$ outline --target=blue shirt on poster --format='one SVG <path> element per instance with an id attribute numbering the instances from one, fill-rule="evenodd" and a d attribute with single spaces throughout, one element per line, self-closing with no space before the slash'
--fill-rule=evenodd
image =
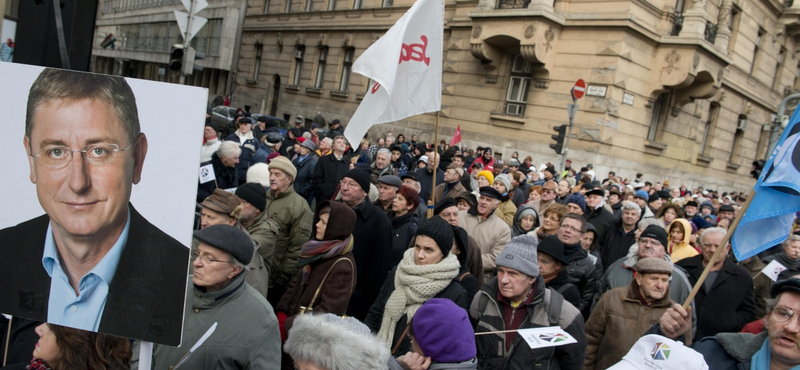
<path id="1" fill-rule="evenodd" d="M 47 319 L 49 323 L 91 331 L 97 331 L 101 320 L 110 285 L 120 260 L 121 254 L 126 244 L 130 227 L 130 209 L 125 227 L 114 245 L 95 267 L 80 279 L 79 286 L 79 294 L 75 293 L 61 264 L 53 235 L 52 226 L 48 225 L 42 261 L 44 267 L 51 279 Z"/>

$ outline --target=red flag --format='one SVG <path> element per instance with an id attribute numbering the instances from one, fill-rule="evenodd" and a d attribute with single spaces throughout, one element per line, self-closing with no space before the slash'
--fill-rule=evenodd
<path id="1" fill-rule="evenodd" d="M 461 134 L 460 125 L 458 125 L 456 130 L 450 142 L 450 146 L 455 146 L 456 144 L 461 142 Z"/>

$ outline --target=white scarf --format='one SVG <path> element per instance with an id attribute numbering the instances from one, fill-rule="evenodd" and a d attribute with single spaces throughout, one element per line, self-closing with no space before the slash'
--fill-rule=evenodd
<path id="1" fill-rule="evenodd" d="M 388 299 L 385 306 L 378 337 L 386 343 L 387 347 L 391 347 L 397 323 L 404 314 L 408 315 L 409 321 L 421 305 L 445 289 L 457 275 L 460 269 L 460 264 L 456 256 L 451 253 L 439 262 L 431 265 L 416 265 L 414 259 L 414 248 L 409 248 L 404 254 L 403 258 L 399 264 L 395 276 L 395 288 Z"/>

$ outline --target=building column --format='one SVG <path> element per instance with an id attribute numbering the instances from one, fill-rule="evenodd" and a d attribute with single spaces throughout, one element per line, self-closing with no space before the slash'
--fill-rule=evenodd
<path id="1" fill-rule="evenodd" d="M 699 38 L 703 40 L 705 32 L 706 24 L 709 19 L 709 17 L 705 9 L 706 0 L 691 0 L 691 7 L 684 12 L 684 19 L 683 26 L 679 35 L 682 37 Z"/>
<path id="2" fill-rule="evenodd" d="M 732 31 L 729 26 L 732 8 L 732 0 L 722 0 L 720 6 L 717 24 L 717 33 L 715 41 L 715 44 L 719 49 L 727 51 L 731 36 Z"/>

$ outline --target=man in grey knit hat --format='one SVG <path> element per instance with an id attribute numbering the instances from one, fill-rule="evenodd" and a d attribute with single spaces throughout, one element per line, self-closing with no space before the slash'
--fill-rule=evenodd
<path id="1" fill-rule="evenodd" d="M 511 239 L 497 258 L 497 276 L 488 281 L 476 295 L 470 307 L 470 316 L 476 324 L 476 339 L 480 368 L 489 369 L 501 368 L 516 369 L 530 368 L 532 364 L 558 363 L 557 369 L 579 369 L 583 367 L 587 342 L 584 332 L 584 321 L 579 311 L 559 294 L 545 287 L 544 280 L 539 274 L 536 236 L 522 235 Z M 520 329 L 559 326 L 576 339 L 576 343 L 561 346 L 532 349 L 516 331 Z"/>

